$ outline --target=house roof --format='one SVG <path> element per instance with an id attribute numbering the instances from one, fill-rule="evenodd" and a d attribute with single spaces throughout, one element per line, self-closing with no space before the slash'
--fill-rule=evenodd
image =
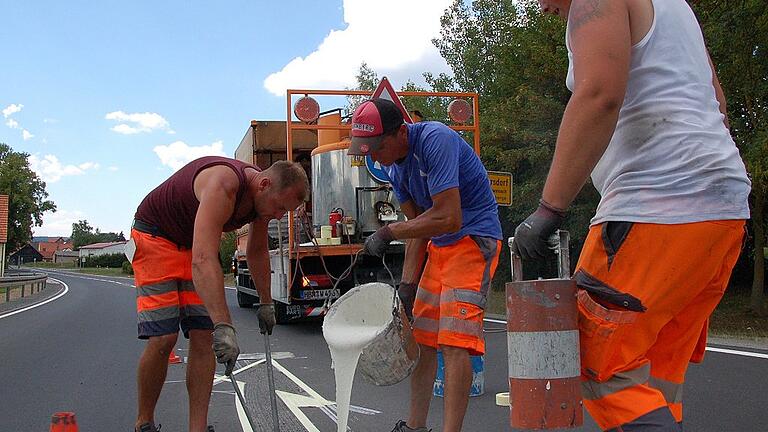
<path id="1" fill-rule="evenodd" d="M 70 250 L 60 250 L 55 252 L 56 257 L 57 256 L 64 257 L 77 257 L 79 256 L 79 252 Z"/>
<path id="2" fill-rule="evenodd" d="M 119 241 L 117 242 L 110 242 L 94 243 L 89 245 L 81 246 L 80 249 L 103 249 L 107 247 L 118 245 L 122 245 L 128 242 L 126 241 Z"/>

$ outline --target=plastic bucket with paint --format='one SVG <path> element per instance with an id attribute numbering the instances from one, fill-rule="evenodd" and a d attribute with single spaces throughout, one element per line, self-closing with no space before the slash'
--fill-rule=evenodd
<path id="1" fill-rule="evenodd" d="M 354 287 L 333 303 L 324 319 L 324 327 L 343 325 L 351 328 L 377 326 L 378 329 L 371 341 L 363 349 L 358 362 L 358 369 L 366 381 L 379 386 L 393 385 L 403 380 L 411 374 L 419 359 L 419 348 L 412 336 L 410 326 L 393 287 L 387 284 L 375 282 Z"/>
<path id="2" fill-rule="evenodd" d="M 470 356 L 470 360 L 472 369 L 472 384 L 470 390 L 469 397 L 484 395 L 484 356 Z M 437 371 L 435 381 L 433 387 L 433 393 L 435 396 L 442 397 L 444 396 L 444 382 L 445 378 L 444 363 L 442 352 L 438 350 L 437 357 Z"/>

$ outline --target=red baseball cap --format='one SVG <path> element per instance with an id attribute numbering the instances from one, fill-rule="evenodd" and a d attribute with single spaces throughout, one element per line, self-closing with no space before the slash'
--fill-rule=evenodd
<path id="1" fill-rule="evenodd" d="M 384 135 L 397 129 L 404 123 L 403 114 L 392 101 L 380 98 L 375 98 L 364 102 L 356 109 L 352 117 L 351 136 L 351 142 L 347 155 L 364 156 L 373 151 L 380 149 Z"/>

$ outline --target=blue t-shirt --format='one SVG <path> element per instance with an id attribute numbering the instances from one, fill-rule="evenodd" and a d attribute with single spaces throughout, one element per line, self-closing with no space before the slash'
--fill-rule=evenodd
<path id="1" fill-rule="evenodd" d="M 438 236 L 431 239 L 436 246 L 450 245 L 467 235 L 477 235 L 501 240 L 502 236 L 496 199 L 492 192 L 487 172 L 475 152 L 459 134 L 442 123 L 436 122 L 420 122 L 415 124 L 408 124 L 408 135 L 409 153 L 402 162 L 382 167 L 390 177 L 396 196 L 401 203 L 412 201 L 425 211 L 433 206 L 432 196 L 451 188 L 458 187 L 461 201 L 462 219 L 462 226 L 459 231 Z"/>

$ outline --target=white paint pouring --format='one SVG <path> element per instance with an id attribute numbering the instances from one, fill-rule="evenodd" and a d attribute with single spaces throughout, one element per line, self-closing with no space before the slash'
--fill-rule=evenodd
<path id="1" fill-rule="evenodd" d="M 331 307 L 323 322 L 323 335 L 329 346 L 336 380 L 336 399 L 338 418 L 338 432 L 346 432 L 347 427 L 352 386 L 359 358 L 364 348 L 376 339 L 378 335 L 385 331 L 392 320 L 392 314 L 394 290 L 391 286 L 381 283 L 368 283 L 354 288 L 338 299 Z"/>

